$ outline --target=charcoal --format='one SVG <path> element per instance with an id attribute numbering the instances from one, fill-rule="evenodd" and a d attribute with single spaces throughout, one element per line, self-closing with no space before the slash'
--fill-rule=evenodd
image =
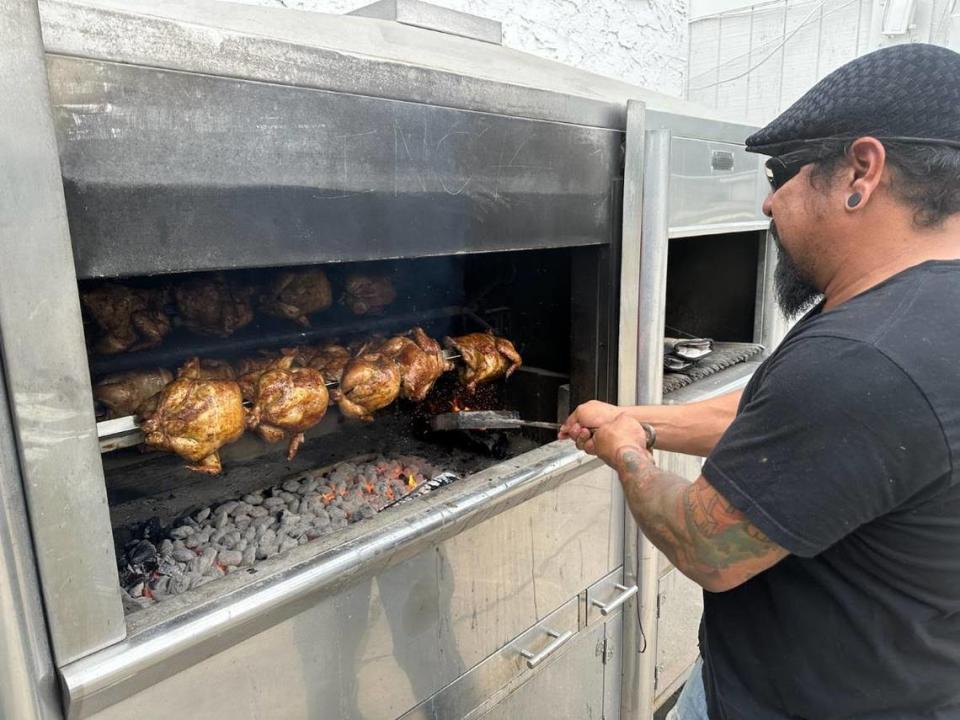
<path id="1" fill-rule="evenodd" d="M 157 551 L 156 547 L 148 540 L 142 540 L 135 545 L 132 551 L 128 552 L 127 556 L 128 560 L 131 564 L 140 565 L 150 562 L 156 562 Z"/>
<path id="2" fill-rule="evenodd" d="M 195 513 L 194 518 L 196 521 L 201 523 L 209 517 L 211 513 L 211 509 L 208 507 L 206 507 Z"/>

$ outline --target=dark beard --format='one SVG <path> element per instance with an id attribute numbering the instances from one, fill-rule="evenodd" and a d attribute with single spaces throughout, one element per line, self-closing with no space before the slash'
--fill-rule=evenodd
<path id="1" fill-rule="evenodd" d="M 780 240 L 775 224 L 771 222 L 770 231 L 778 249 L 778 259 L 774 275 L 774 282 L 778 305 L 783 313 L 788 319 L 792 319 L 815 304 L 821 298 L 821 293 L 812 283 L 802 269 L 798 266 L 784 249 Z"/>

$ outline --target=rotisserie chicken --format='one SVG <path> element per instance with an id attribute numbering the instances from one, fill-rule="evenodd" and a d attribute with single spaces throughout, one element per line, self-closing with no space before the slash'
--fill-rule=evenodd
<path id="1" fill-rule="evenodd" d="M 260 377 L 278 358 L 275 354 L 263 354 L 265 355 L 242 358 L 233 363 L 234 376 L 240 386 L 243 399 L 252 402 L 256 394 L 256 387 Z"/>
<path id="2" fill-rule="evenodd" d="M 318 348 L 308 361 L 307 365 L 321 372 L 326 382 L 331 383 L 340 383 L 345 367 L 351 358 L 351 354 L 345 347 L 331 343 Z"/>
<path id="3" fill-rule="evenodd" d="M 509 340 L 496 336 L 491 332 L 485 333 L 474 333 L 458 337 L 446 337 L 443 344 L 461 354 L 463 361 L 460 372 L 462 382 L 470 392 L 474 391 L 477 385 L 487 383 L 502 377 L 509 377 L 522 363 L 521 357 Z"/>
<path id="4" fill-rule="evenodd" d="M 401 384 L 400 367 L 394 359 L 381 353 L 366 353 L 350 360 L 344 369 L 339 387 L 331 394 L 345 416 L 360 419 L 367 422 L 372 421 L 374 412 L 392 403 L 399 395 Z"/>
<path id="5" fill-rule="evenodd" d="M 230 363 L 223 360 L 213 359 L 200 359 L 200 379 L 234 380 L 236 376 L 233 368 Z"/>
<path id="6" fill-rule="evenodd" d="M 218 451 L 222 446 L 235 441 L 244 433 L 245 415 L 239 385 L 231 380 L 202 380 L 199 360 L 195 358 L 186 363 L 175 379 L 146 405 L 154 405 L 146 411 L 141 426 L 147 445 L 176 453 L 191 463 L 187 469 L 208 474 L 219 474 L 222 469 Z"/>
<path id="7" fill-rule="evenodd" d="M 396 292 L 392 282 L 389 277 L 354 274 L 347 277 L 341 302 L 349 308 L 355 315 L 379 314 L 396 299 Z"/>
<path id="8" fill-rule="evenodd" d="M 454 369 L 454 364 L 444 358 L 441 346 L 418 326 L 410 331 L 409 336 L 394 336 L 380 346 L 379 352 L 394 358 L 400 367 L 402 385 L 401 393 L 404 398 L 417 402 L 423 401 L 437 379 L 445 372 Z"/>
<path id="9" fill-rule="evenodd" d="M 108 354 L 145 349 L 159 344 L 171 329 L 170 319 L 163 311 L 165 296 L 164 291 L 133 288 L 106 283 L 81 294 L 81 302 L 100 328 L 100 336 L 94 347 L 98 353 Z"/>
<path id="10" fill-rule="evenodd" d="M 253 321 L 253 313 L 250 298 L 253 292 L 252 288 L 242 288 L 229 284 L 221 274 L 188 280 L 174 288 L 174 294 L 179 314 L 185 326 L 196 333 L 226 337 Z"/>
<path id="11" fill-rule="evenodd" d="M 260 307 L 267 314 L 290 319 L 305 327 L 310 327 L 309 315 L 327 308 L 332 304 L 332 288 L 326 275 L 321 269 L 291 272 L 283 272 L 270 284 L 268 291 L 261 296 Z"/>
<path id="12" fill-rule="evenodd" d="M 135 414 L 141 405 L 159 392 L 168 384 L 173 381 L 173 374 L 165 369 L 157 368 L 152 370 L 144 370 L 132 371 L 106 376 L 94 385 L 93 392 L 95 400 L 107 408 L 107 418 L 116 418 Z"/>
<path id="13" fill-rule="evenodd" d="M 277 360 L 259 377 L 254 398 L 254 406 L 247 416 L 247 427 L 255 431 L 267 442 L 278 442 L 286 437 L 290 437 L 287 456 L 292 461 L 304 439 L 304 431 L 318 424 L 326 413 L 329 397 L 322 374 L 316 369 L 293 367 L 294 356 L 288 355 Z"/>

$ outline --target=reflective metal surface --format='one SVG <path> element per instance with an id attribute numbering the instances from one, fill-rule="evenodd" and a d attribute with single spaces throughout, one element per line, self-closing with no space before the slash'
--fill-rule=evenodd
<path id="1" fill-rule="evenodd" d="M 601 612 L 601 606 L 612 605 L 615 601 L 617 606 L 612 608 L 609 614 L 612 614 L 634 596 L 637 591 L 637 585 L 624 586 L 622 582 L 623 568 L 619 568 L 589 587 L 585 592 L 583 617 L 586 624 L 591 624 L 604 621 L 608 618 Z M 620 597 L 624 597 L 622 602 L 616 602 Z M 617 588 L 624 587 L 623 591 Z"/>
<path id="2" fill-rule="evenodd" d="M 641 360 L 646 361 L 639 345 L 639 324 L 641 320 L 641 261 L 644 202 L 644 168 L 646 108 L 641 101 L 629 101 L 627 109 L 623 195 L 623 215 L 619 341 L 618 378 L 618 402 L 621 406 L 638 404 L 638 384 Z M 636 720 L 640 702 L 639 651 L 641 634 L 639 625 L 634 620 L 639 598 L 633 597 L 625 604 L 622 648 L 620 713 L 623 718 Z M 621 489 L 620 499 L 623 521 L 623 581 L 627 586 L 639 583 L 640 564 L 636 522 L 626 505 Z M 645 296 L 644 301 L 650 302 L 651 298 Z"/>
<path id="3" fill-rule="evenodd" d="M 478 16 L 456 11 L 419 0 L 380 0 L 352 11 L 351 15 L 395 21 L 404 24 L 496 44 L 502 44 L 502 23 Z"/>
<path id="4" fill-rule="evenodd" d="M 675 569 L 660 578 L 658 590 L 659 615 L 657 625 L 657 677 L 655 706 L 659 707 L 677 688 L 685 679 L 691 665 L 699 655 L 698 642 L 698 631 L 703 608 L 703 591 L 698 585 Z"/>
<path id="5" fill-rule="evenodd" d="M 776 301 L 776 294 L 774 282 L 774 275 L 778 258 L 776 244 L 768 230 L 762 234 L 760 260 L 758 271 L 758 293 L 755 320 L 755 341 L 764 345 L 769 354 L 776 347 L 793 325 L 795 321 L 787 319 L 783 314 Z"/>
<path id="6" fill-rule="evenodd" d="M 668 245 L 671 131 L 662 129 L 645 132 L 641 254 L 637 382 L 637 402 L 641 404 L 659 404 L 662 398 L 662 358 Z M 639 579 L 634 580 L 625 574 L 624 585 L 639 584 L 640 590 L 636 600 L 631 600 L 625 608 L 625 619 L 635 610 L 634 602 L 639 602 L 639 619 L 645 635 L 645 648 L 640 645 L 637 626 L 629 621 L 624 624 L 624 661 L 622 717 L 648 720 L 652 714 L 656 648 L 655 624 L 658 551 L 642 533 L 637 533 L 632 516 L 625 530 L 627 544 L 633 536 L 638 538 Z"/>
<path id="7" fill-rule="evenodd" d="M 13 99 L 0 115 L 0 136 L 7 139 L 0 150 L 3 184 L 0 217 L 3 277 L 0 283 L 0 342 L 14 435 L 48 620 L 48 630 L 57 662 L 65 663 L 124 637 L 124 628 L 102 471 L 100 464 L 73 263 L 36 9 L 31 2 L 13 0 L 0 4 L 0 94 Z"/>
<path id="8" fill-rule="evenodd" d="M 604 668 L 603 659 L 604 625 L 598 625 L 579 634 L 549 666 L 509 694 L 486 713 L 468 715 L 467 719 L 482 718 L 486 720 L 516 720 L 520 718 L 603 718 L 603 702 Z"/>
<path id="9" fill-rule="evenodd" d="M 611 235 L 610 185 L 618 170 L 619 132 L 542 122 L 381 99 L 50 56 L 48 66 L 71 231 L 79 277 L 93 277 L 409 257 L 609 243 Z"/>
<path id="10" fill-rule="evenodd" d="M 370 534 L 331 548 L 284 571 L 205 602 L 181 595 L 188 609 L 159 623 L 150 623 L 150 610 L 141 611 L 140 629 L 124 642 L 60 669 L 71 717 L 89 717 L 103 710 L 106 718 L 136 707 L 142 719 L 145 698 L 163 691 L 180 697 L 184 713 L 207 686 L 196 681 L 206 659 L 222 672 L 234 672 L 239 658 L 258 651 L 296 665 L 290 655 L 315 646 L 334 646 L 325 652 L 342 652 L 346 668 L 361 649 L 354 647 L 365 636 L 356 637 L 339 621 L 321 619 L 331 600 L 317 601 L 339 590 L 344 596 L 364 590 L 342 590 L 345 586 L 369 587 L 369 576 L 392 566 L 417 592 L 402 601 L 380 584 L 380 601 L 348 602 L 365 615 L 386 614 L 391 644 L 370 651 L 379 656 L 413 657 L 429 666 L 414 685 L 409 706 L 424 699 L 499 648 L 616 565 L 608 555 L 611 491 L 608 474 L 589 471 L 597 463 L 567 442 L 554 443 L 487 470 L 401 510 Z M 351 698 L 350 688 L 335 689 L 323 675 L 330 672 L 328 663 L 305 663 L 299 669 L 305 689 L 296 682 L 275 692 L 331 702 L 331 698 Z M 429 653 L 411 639 L 411 635 L 433 644 Z M 170 602 L 155 606 L 158 618 L 168 611 Z M 159 711 L 172 712 L 170 702 L 156 702 Z M 393 705 L 378 718 L 399 715 Z M 310 554 L 309 545 L 290 552 Z M 229 692 L 242 695 L 248 691 L 235 686 Z M 441 542 L 438 556 L 427 549 Z M 282 708 L 286 702 L 271 696 Z"/>
<path id="11" fill-rule="evenodd" d="M 4 383 L 0 382 L 0 717 L 21 720 L 50 720 L 61 717 L 56 674 L 45 628 L 40 591 L 17 458 Z M 11 17 L 17 19 L 17 27 L 22 28 L 23 11 L 34 12 L 28 1 L 5 4 L 0 10 L 0 27 L 4 27 Z M 0 381 L 3 376 L 3 367 L 0 361 Z"/>
<path id="12" fill-rule="evenodd" d="M 680 237 L 765 228 L 770 222 L 761 212 L 762 200 L 769 187 L 761 166 L 761 156 L 744 151 L 741 138 L 737 143 L 722 143 L 705 139 L 674 136 L 670 155 L 671 173 L 671 186 L 669 212 L 670 237 Z"/>
<path id="13" fill-rule="evenodd" d="M 572 598 L 536 625 L 522 633 L 506 646 L 481 662 L 430 698 L 404 714 L 402 720 L 443 720 L 476 716 L 534 676 L 524 659 L 523 653 L 530 647 L 542 653 L 547 628 L 552 632 L 572 637 L 579 629 L 578 610 L 578 598 Z M 536 673 L 552 672 L 552 663 L 546 662 Z"/>
<path id="14" fill-rule="evenodd" d="M 45 44 L 50 54 L 95 58 L 125 63 L 398 99 L 450 107 L 624 130 L 627 99 L 642 98 L 651 108 L 713 119 L 717 112 L 681 100 L 510 49 L 382 20 L 199 0 L 41 0 Z"/>

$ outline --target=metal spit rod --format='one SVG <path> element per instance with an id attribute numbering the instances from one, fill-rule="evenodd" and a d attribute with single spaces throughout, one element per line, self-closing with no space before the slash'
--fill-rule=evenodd
<path id="1" fill-rule="evenodd" d="M 143 435 L 135 416 L 131 415 L 98 422 L 97 431 L 101 454 L 120 449 L 137 445 L 143 442 Z M 444 352 L 444 359 L 448 361 L 462 358 L 463 355 Z M 340 384 L 335 381 L 325 383 L 328 388 Z"/>

